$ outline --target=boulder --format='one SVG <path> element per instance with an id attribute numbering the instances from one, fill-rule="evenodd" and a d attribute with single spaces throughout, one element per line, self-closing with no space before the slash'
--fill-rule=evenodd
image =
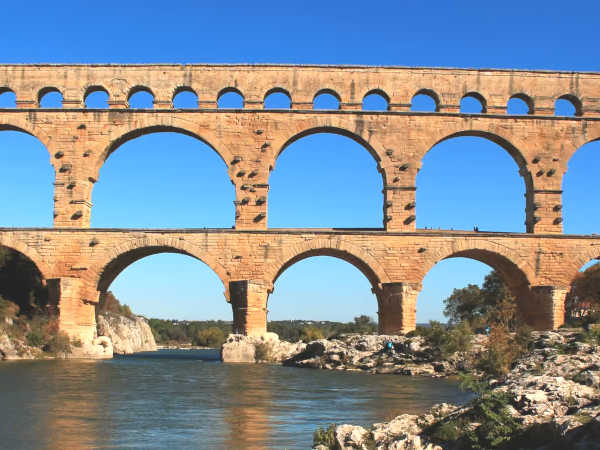
<path id="1" fill-rule="evenodd" d="M 269 362 L 280 363 L 306 350 L 306 344 L 300 342 L 296 343 L 281 341 L 276 333 L 269 332 L 261 335 L 247 336 L 239 334 L 230 334 L 227 338 L 221 349 L 221 357 L 223 362 L 248 363 L 252 363 L 256 362 L 257 354 L 257 346 L 261 346 L 259 353 L 262 357 L 262 361 Z"/>
<path id="2" fill-rule="evenodd" d="M 112 342 L 108 336 L 100 336 L 92 340 L 92 342 L 84 343 L 79 347 L 72 346 L 72 350 L 69 358 L 74 359 L 109 359 L 113 357 L 113 347 Z"/>

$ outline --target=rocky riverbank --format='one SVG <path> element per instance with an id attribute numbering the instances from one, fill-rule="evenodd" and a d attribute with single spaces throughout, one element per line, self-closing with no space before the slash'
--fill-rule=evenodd
<path id="1" fill-rule="evenodd" d="M 3 322 L 0 327 L 0 360 L 90 358 L 99 359 L 112 358 L 113 353 L 122 354 L 127 354 L 144 351 L 156 351 L 157 347 L 151 330 L 146 319 L 137 316 L 129 317 L 113 314 L 97 315 L 98 336 L 91 342 L 81 342 L 77 340 L 70 340 L 67 336 L 60 333 L 50 337 L 47 333 L 39 331 L 53 327 L 46 325 L 42 327 L 31 326 L 28 321 L 20 319 L 18 324 L 10 319 Z"/>
<path id="2" fill-rule="evenodd" d="M 323 444 L 314 448 L 365 449 L 453 449 L 466 448 L 589 449 L 600 448 L 600 347 L 596 338 L 594 342 L 582 342 L 581 333 L 571 332 L 534 333 L 533 350 L 521 357 L 506 376 L 498 380 L 491 380 L 479 393 L 478 399 L 464 406 L 442 404 L 421 415 L 401 415 L 388 422 L 375 424 L 368 429 L 360 426 L 342 425 L 324 430 L 319 435 Z M 327 350 L 321 356 L 335 354 Z M 325 360 L 332 361 L 329 355 Z"/>
<path id="3" fill-rule="evenodd" d="M 487 340 L 487 335 L 473 335 L 471 345 L 468 352 L 457 352 L 442 360 L 437 360 L 435 350 L 427 344 L 426 339 L 420 335 L 411 337 L 394 335 L 348 335 L 335 339 L 329 340 L 323 339 L 311 342 L 305 346 L 304 350 L 283 361 L 284 365 L 300 367 L 334 370 L 360 371 L 383 374 L 416 375 L 443 377 L 474 370 L 474 363 L 477 359 L 477 355 L 484 350 Z M 391 342 L 391 348 L 385 348 Z"/>

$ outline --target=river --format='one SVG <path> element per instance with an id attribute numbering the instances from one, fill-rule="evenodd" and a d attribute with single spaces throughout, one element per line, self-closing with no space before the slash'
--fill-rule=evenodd
<path id="1" fill-rule="evenodd" d="M 218 353 L 212 350 L 182 351 L 162 350 L 154 353 L 147 353 L 101 361 L 21 361 L 0 363 L 0 448 L 15 449 L 157 448 L 186 449 L 306 449 L 312 446 L 312 434 L 318 426 L 334 422 L 367 425 L 404 413 L 419 413 L 438 402 L 465 402 L 470 396 L 459 390 L 456 383 L 449 380 L 290 368 L 272 365 L 250 365 L 224 364 L 216 360 Z"/>

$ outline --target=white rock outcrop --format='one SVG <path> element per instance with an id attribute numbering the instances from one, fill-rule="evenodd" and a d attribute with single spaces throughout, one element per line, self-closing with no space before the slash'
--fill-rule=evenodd
<path id="1" fill-rule="evenodd" d="M 238 334 L 230 334 L 221 349 L 221 357 L 223 362 L 248 363 L 252 363 L 262 361 L 267 362 L 280 363 L 302 352 L 307 347 L 303 342 L 292 343 L 285 341 L 280 341 L 277 333 L 267 332 L 262 335 L 256 336 L 246 336 Z"/>
<path id="2" fill-rule="evenodd" d="M 156 343 L 148 322 L 144 318 L 137 316 L 131 318 L 125 316 L 109 314 L 97 315 L 97 324 L 98 336 L 102 337 L 107 336 L 112 342 L 112 347 L 115 354 L 128 354 L 145 351 L 157 351 Z"/>

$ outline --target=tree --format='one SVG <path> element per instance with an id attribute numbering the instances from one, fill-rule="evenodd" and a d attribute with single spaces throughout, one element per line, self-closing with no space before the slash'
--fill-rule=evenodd
<path id="1" fill-rule="evenodd" d="M 512 329 L 516 326 L 516 303 L 507 286 L 497 271 L 491 271 L 485 278 L 481 288 L 473 284 L 461 289 L 455 289 L 449 298 L 444 300 L 445 307 L 444 315 L 449 318 L 449 323 L 454 324 L 466 321 L 474 328 L 480 328 L 485 325 L 491 323 L 501 324 Z"/>
<path id="2" fill-rule="evenodd" d="M 583 272 L 578 273 L 573 283 L 570 291 L 566 299 L 566 314 L 567 318 L 579 318 L 589 316 L 594 316 L 600 308 L 600 264 L 597 263 L 589 267 Z"/>
<path id="3" fill-rule="evenodd" d="M 216 327 L 211 327 L 198 331 L 192 343 L 197 346 L 216 348 L 220 347 L 225 341 L 225 337 L 223 332 L 220 328 Z"/>

